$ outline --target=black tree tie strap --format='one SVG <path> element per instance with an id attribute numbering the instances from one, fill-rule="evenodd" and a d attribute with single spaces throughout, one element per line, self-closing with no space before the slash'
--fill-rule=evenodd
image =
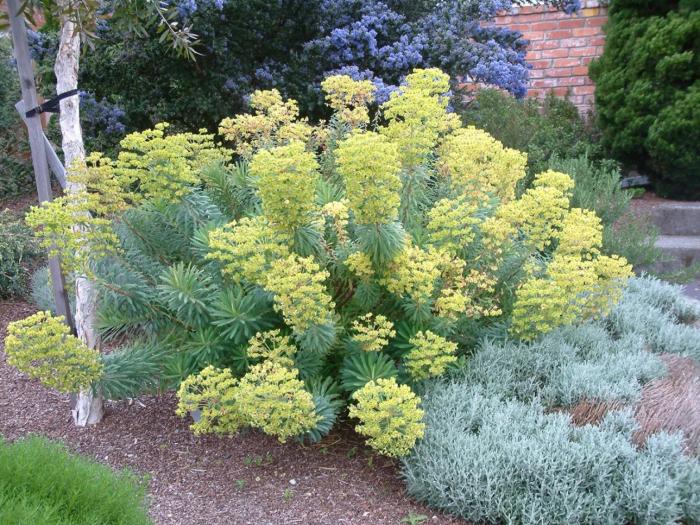
<path id="1" fill-rule="evenodd" d="M 42 113 L 58 113 L 60 108 L 59 103 L 62 99 L 76 95 L 80 92 L 77 88 L 69 91 L 62 93 L 38 106 L 26 112 L 26 117 L 29 118 Z"/>

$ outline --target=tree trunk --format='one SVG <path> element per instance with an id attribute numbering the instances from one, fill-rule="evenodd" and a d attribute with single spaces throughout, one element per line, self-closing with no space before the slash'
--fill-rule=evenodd
<path id="1" fill-rule="evenodd" d="M 57 82 L 57 94 L 77 88 L 80 53 L 80 35 L 73 21 L 63 14 L 61 21 L 60 42 L 54 70 Z M 68 172 L 74 163 L 84 161 L 85 154 L 79 115 L 79 95 L 63 99 L 60 103 L 60 125 L 65 166 Z M 100 344 L 99 336 L 96 330 L 96 299 L 93 283 L 84 276 L 77 275 L 75 281 L 76 300 L 74 320 L 78 337 L 86 343 L 89 348 L 99 348 Z M 103 414 L 102 399 L 100 395 L 95 395 L 89 387 L 78 394 L 73 411 L 75 425 L 83 426 L 99 422 Z M 69 181 L 66 188 L 67 193 L 75 193 L 82 189 L 81 185 Z M 59 0 L 58 4 L 64 12 L 69 12 L 72 0 Z"/>

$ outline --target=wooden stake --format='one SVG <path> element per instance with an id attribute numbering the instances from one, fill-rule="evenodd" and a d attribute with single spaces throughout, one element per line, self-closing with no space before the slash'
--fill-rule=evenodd
<path id="1" fill-rule="evenodd" d="M 7 5 L 13 42 L 13 50 L 19 75 L 24 107 L 30 109 L 38 106 L 38 101 L 34 76 L 29 51 L 25 20 L 18 0 L 7 0 Z M 40 203 L 52 200 L 52 196 L 44 135 L 39 114 L 24 119 L 27 126 L 33 166 L 39 201 Z M 75 331 L 63 274 L 61 272 L 60 261 L 58 257 L 52 257 L 48 261 L 57 313 L 65 317 L 67 324 Z"/>

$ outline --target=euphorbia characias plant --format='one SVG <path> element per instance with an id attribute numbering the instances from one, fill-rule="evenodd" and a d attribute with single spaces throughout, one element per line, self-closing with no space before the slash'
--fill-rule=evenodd
<path id="1" fill-rule="evenodd" d="M 97 387 L 116 393 L 139 391 L 138 383 L 178 388 L 178 414 L 197 413 L 194 432 L 232 433 L 247 425 L 284 439 L 318 440 L 329 431 L 344 408 L 370 446 L 389 456 L 404 456 L 425 432 L 415 385 L 460 366 L 480 336 L 499 329 L 526 341 L 560 326 L 607 314 L 632 271 L 623 259 L 601 254 L 601 223 L 591 211 L 569 208 L 573 180 L 568 175 L 550 171 L 538 175 L 530 188 L 516 198 L 516 185 L 525 175 L 526 155 L 507 148 L 481 130 L 463 126 L 448 109 L 449 77 L 436 69 L 414 71 L 373 117 L 368 109 L 374 86 L 339 75 L 324 82 L 335 117 L 314 127 L 299 118 L 295 103 L 272 91 L 252 94 L 253 115 L 241 115 L 222 121 L 221 135 L 234 146 L 232 152 L 203 134 L 168 135 L 163 127 L 126 138 L 127 146 L 116 161 L 96 157 L 84 176 L 88 193 L 77 203 L 58 203 L 32 212 L 30 220 L 46 224 L 68 205 L 102 208 L 87 240 L 100 246 L 99 259 L 88 265 L 101 292 L 100 325 L 105 336 L 130 334 L 130 346 L 113 357 Z M 121 389 L 110 373 L 140 359 L 155 371 Z M 71 246 L 55 239 L 71 233 L 56 221 L 38 233 L 56 247 Z"/>

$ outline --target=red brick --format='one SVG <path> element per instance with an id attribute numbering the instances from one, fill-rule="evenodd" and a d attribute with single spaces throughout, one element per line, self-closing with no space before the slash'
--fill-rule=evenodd
<path id="1" fill-rule="evenodd" d="M 514 23 L 516 24 L 508 24 L 509 28 L 515 31 L 522 31 L 520 32 L 528 31 L 531 27 L 532 24 L 518 23 Z"/>
<path id="2" fill-rule="evenodd" d="M 533 69 L 529 71 L 529 77 L 530 79 L 534 79 L 543 78 L 545 75 L 546 69 Z"/>
<path id="3" fill-rule="evenodd" d="M 526 55 L 526 60 L 528 61 L 537 60 L 541 58 L 541 51 L 537 51 L 529 50 Z"/>
<path id="4" fill-rule="evenodd" d="M 598 48 L 593 46 L 585 47 L 574 48 L 569 51 L 569 56 L 574 57 L 593 57 L 598 56 Z"/>
<path id="5" fill-rule="evenodd" d="M 554 49 L 542 50 L 542 58 L 564 58 L 568 56 L 568 49 L 556 48 Z"/>
<path id="6" fill-rule="evenodd" d="M 551 68 L 546 71 L 547 76 L 552 77 L 570 77 L 572 73 L 572 68 Z"/>
<path id="7" fill-rule="evenodd" d="M 581 76 L 565 76 L 567 77 L 557 78 L 557 85 L 564 86 L 582 86 L 590 82 L 587 77 Z"/>
<path id="8" fill-rule="evenodd" d="M 580 28 L 573 28 L 573 36 L 577 37 L 582 36 L 593 36 L 602 34 L 600 28 L 594 27 L 584 27 Z"/>
<path id="9" fill-rule="evenodd" d="M 536 98 L 541 95 L 544 94 L 544 91 L 539 89 L 528 89 L 527 94 L 528 97 L 532 97 Z"/>
<path id="10" fill-rule="evenodd" d="M 566 96 L 569 92 L 569 88 L 565 87 L 556 87 L 551 90 L 551 91 L 554 95 L 558 97 L 562 97 Z"/>
<path id="11" fill-rule="evenodd" d="M 605 37 L 603 36 L 596 36 L 598 37 L 593 37 L 589 39 L 588 40 L 588 45 L 595 46 L 604 46 L 605 42 Z"/>
<path id="12" fill-rule="evenodd" d="M 561 58 L 553 60 L 553 67 L 565 67 L 580 66 L 582 61 L 578 58 Z"/>
<path id="13" fill-rule="evenodd" d="M 588 67 L 586 66 L 580 66 L 576 67 L 572 67 L 572 75 L 576 76 L 580 75 L 587 76 L 588 74 Z"/>
<path id="14" fill-rule="evenodd" d="M 560 39 L 569 38 L 573 36 L 572 30 L 567 29 L 565 30 L 559 30 L 551 31 L 546 33 L 546 38 L 551 39 Z"/>
<path id="15" fill-rule="evenodd" d="M 533 41 L 539 41 L 544 39 L 545 37 L 545 33 L 541 31 L 524 31 L 523 34 L 526 39 Z"/>
<path id="16" fill-rule="evenodd" d="M 563 20 L 558 22 L 558 27 L 561 29 L 565 29 L 585 27 L 586 25 L 586 20 L 581 18 L 572 18 L 574 19 Z"/>
<path id="17" fill-rule="evenodd" d="M 597 57 L 592 57 L 589 56 L 585 57 L 581 57 L 581 65 L 587 66 Z"/>
<path id="18" fill-rule="evenodd" d="M 569 38 L 567 39 L 563 39 L 558 43 L 562 47 L 569 48 L 573 48 L 586 46 L 590 46 L 595 45 L 590 43 L 590 38 Z"/>
<path id="19" fill-rule="evenodd" d="M 553 40 L 542 40 L 540 41 L 536 41 L 531 43 L 529 47 L 533 50 L 549 50 L 554 49 L 559 47 L 560 45 L 559 41 Z"/>
<path id="20" fill-rule="evenodd" d="M 589 27 L 600 27 L 604 26 L 607 22 L 608 18 L 607 16 L 598 16 L 596 17 L 590 17 L 586 19 L 585 20 L 586 26 Z"/>
<path id="21" fill-rule="evenodd" d="M 537 79 L 532 81 L 532 87 L 537 88 L 549 88 L 554 87 L 558 84 L 557 83 L 556 79 L 552 79 L 551 78 L 547 79 Z"/>
<path id="22" fill-rule="evenodd" d="M 533 69 L 546 69 L 550 67 L 551 67 L 552 60 L 536 60 L 531 62 Z"/>
<path id="23" fill-rule="evenodd" d="M 543 15 L 540 13 L 536 13 L 532 14 L 521 14 L 517 15 L 518 22 L 523 23 L 538 22 L 542 20 L 543 20 Z"/>
<path id="24" fill-rule="evenodd" d="M 593 85 L 584 85 L 580 86 L 577 86 L 573 87 L 573 90 L 574 94 L 579 95 L 591 95 L 595 93 L 595 86 Z"/>
<path id="25" fill-rule="evenodd" d="M 544 22 L 539 22 L 531 24 L 530 29 L 534 31 L 547 31 L 557 29 L 559 23 L 556 21 L 542 21 Z"/>

